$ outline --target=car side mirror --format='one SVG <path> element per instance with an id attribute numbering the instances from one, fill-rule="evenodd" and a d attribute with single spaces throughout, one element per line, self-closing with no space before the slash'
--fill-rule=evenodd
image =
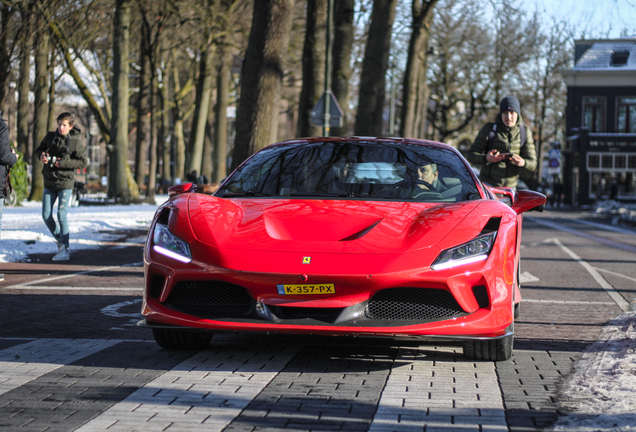
<path id="1" fill-rule="evenodd" d="M 517 192 L 517 196 L 516 199 L 512 205 L 512 209 L 518 214 L 520 214 L 529 211 L 543 211 L 546 203 L 546 196 L 538 192 L 529 190 L 522 190 Z"/>
<path id="2" fill-rule="evenodd" d="M 172 186 L 168 189 L 168 193 L 169 197 L 172 197 L 184 193 L 193 193 L 197 191 L 197 185 L 188 181 L 187 183 L 183 183 Z"/>

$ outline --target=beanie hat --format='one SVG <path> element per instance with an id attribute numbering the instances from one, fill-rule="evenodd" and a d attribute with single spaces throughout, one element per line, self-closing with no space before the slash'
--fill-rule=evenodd
<path id="1" fill-rule="evenodd" d="M 520 104 L 517 98 L 511 96 L 507 96 L 502 99 L 500 105 L 500 113 L 502 113 L 506 111 L 513 111 L 520 115 Z"/>

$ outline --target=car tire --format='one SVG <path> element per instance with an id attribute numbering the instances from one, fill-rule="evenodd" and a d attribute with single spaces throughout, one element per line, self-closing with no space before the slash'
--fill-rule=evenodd
<path id="1" fill-rule="evenodd" d="M 196 332 L 180 330 L 162 329 L 152 329 L 153 335 L 158 345 L 165 349 L 180 349 L 184 350 L 197 349 L 204 349 L 209 346 L 212 338 L 212 333 Z"/>
<path id="2" fill-rule="evenodd" d="M 500 339 L 492 340 L 479 340 L 465 341 L 463 344 L 463 351 L 465 357 L 471 360 L 494 361 L 504 361 L 509 360 L 512 356 L 513 351 L 514 335 L 510 335 Z M 512 324 L 509 328 L 510 329 L 514 328 Z"/>

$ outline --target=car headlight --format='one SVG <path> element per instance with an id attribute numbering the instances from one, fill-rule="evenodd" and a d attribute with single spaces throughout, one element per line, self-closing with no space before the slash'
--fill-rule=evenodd
<path id="1" fill-rule="evenodd" d="M 161 254 L 185 263 L 189 263 L 192 261 L 192 257 L 189 244 L 177 237 L 169 231 L 168 227 L 160 224 L 156 224 L 153 239 L 154 243 L 153 250 Z"/>
<path id="2" fill-rule="evenodd" d="M 487 259 L 495 240 L 497 232 L 496 231 L 476 237 L 471 241 L 456 247 L 445 250 L 439 255 L 431 267 L 434 270 L 440 270 L 485 260 Z"/>

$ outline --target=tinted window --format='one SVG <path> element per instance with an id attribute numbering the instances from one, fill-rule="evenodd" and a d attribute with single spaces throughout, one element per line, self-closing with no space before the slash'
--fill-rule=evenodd
<path id="1" fill-rule="evenodd" d="M 479 197 L 475 183 L 462 160 L 453 152 L 440 148 L 390 143 L 350 142 L 325 142 L 327 143 L 293 144 L 270 147 L 257 153 L 233 175 L 215 195 L 226 197 L 244 196 L 249 197 L 273 197 L 378 199 L 446 202 L 463 201 L 470 195 L 473 199 Z"/>

